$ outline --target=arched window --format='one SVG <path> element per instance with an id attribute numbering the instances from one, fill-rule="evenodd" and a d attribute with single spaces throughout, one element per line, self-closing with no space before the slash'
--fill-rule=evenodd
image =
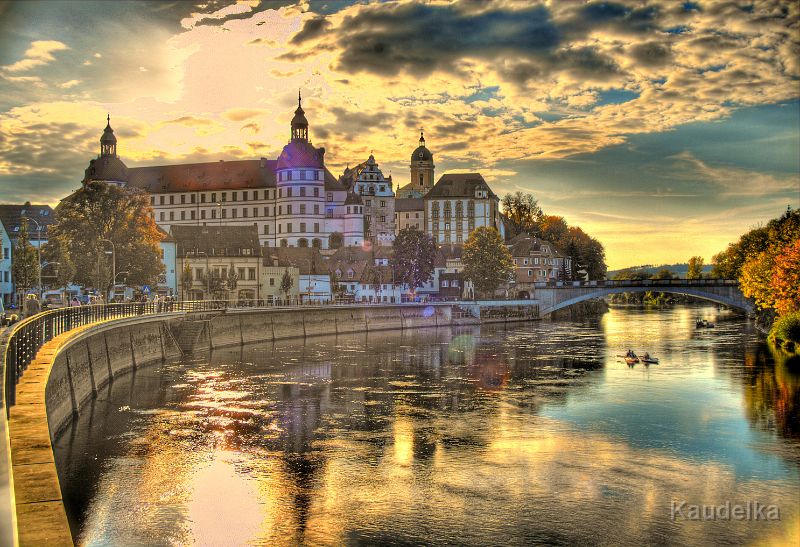
<path id="1" fill-rule="evenodd" d="M 283 247 L 288 247 L 288 243 L 287 239 L 281 239 L 280 242 L 280 246 Z"/>
<path id="2" fill-rule="evenodd" d="M 308 247 L 308 240 L 305 238 L 301 238 L 299 239 L 298 240 L 298 247 L 304 248 Z"/>
<path id="3" fill-rule="evenodd" d="M 322 247 L 322 241 L 318 238 L 314 238 L 312 241 L 312 247 L 318 249 Z"/>

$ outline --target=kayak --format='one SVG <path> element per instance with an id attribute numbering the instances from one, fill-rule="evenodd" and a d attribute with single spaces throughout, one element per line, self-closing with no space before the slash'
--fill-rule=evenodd
<path id="1" fill-rule="evenodd" d="M 657 364 L 659 363 L 659 359 L 654 357 L 644 357 L 640 358 L 641 362 L 647 364 Z"/>
<path id="2" fill-rule="evenodd" d="M 625 360 L 627 364 L 631 365 L 639 362 L 639 358 L 635 357 L 624 357 L 624 361 Z"/>

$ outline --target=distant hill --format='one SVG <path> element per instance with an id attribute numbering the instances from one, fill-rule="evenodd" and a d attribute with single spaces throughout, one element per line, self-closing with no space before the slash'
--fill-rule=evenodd
<path id="1" fill-rule="evenodd" d="M 615 270 L 609 270 L 607 274 L 608 279 L 612 279 L 618 272 L 631 270 L 636 271 L 645 271 L 651 275 L 656 273 L 662 269 L 667 269 L 682 278 L 686 277 L 688 270 L 688 263 L 680 263 L 682 264 L 658 265 L 645 265 L 633 266 L 626 268 Z M 702 272 L 705 274 L 710 274 L 713 268 L 713 265 L 704 265 Z"/>

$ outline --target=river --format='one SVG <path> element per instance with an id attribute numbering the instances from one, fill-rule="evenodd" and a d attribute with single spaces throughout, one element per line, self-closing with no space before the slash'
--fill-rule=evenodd
<path id="1" fill-rule="evenodd" d="M 403 545 L 424 544 L 519 545 L 792 543 L 800 537 L 800 370 L 777 362 L 747 320 L 709 306 L 684 306 L 661 309 L 614 307 L 600 319 L 430 330 L 396 331 L 250 345 L 138 370 L 106 387 L 55 442 L 55 455 L 67 512 L 77 545 Z M 630 367 L 616 356 L 629 348 L 660 357 L 660 365 Z M 710 506 L 715 518 L 693 518 L 692 506 Z M 695 329 L 697 316 L 717 322 L 715 329 Z"/>

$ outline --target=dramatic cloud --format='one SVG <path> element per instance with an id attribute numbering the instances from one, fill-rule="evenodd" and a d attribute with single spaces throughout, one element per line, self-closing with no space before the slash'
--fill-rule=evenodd
<path id="1" fill-rule="evenodd" d="M 25 51 L 24 58 L 10 65 L 2 67 L 3 70 L 11 73 L 31 70 L 36 67 L 42 66 L 55 61 L 54 52 L 69 49 L 67 45 L 61 42 L 54 40 L 40 40 L 32 42 L 30 47 Z"/>

